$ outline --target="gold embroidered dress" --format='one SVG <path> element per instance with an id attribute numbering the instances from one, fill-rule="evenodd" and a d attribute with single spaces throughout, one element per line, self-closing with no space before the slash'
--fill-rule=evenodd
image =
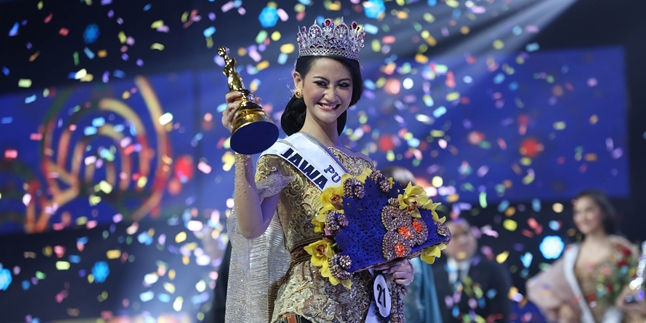
<path id="1" fill-rule="evenodd" d="M 618 236 L 611 236 L 611 243 L 612 252 L 610 257 L 604 261 L 599 263 L 585 263 L 585 268 L 575 267 L 574 273 L 585 299 L 596 322 L 603 322 L 607 311 L 615 306 L 615 302 L 623 287 L 628 284 L 631 278 L 631 273 L 628 268 L 635 263 L 636 257 L 636 252 L 630 242 L 623 238 Z"/>
<path id="2" fill-rule="evenodd" d="M 317 323 L 329 322 L 350 323 L 364 322 L 370 304 L 370 295 L 372 291 L 372 275 L 367 271 L 355 273 L 352 278 L 352 286 L 349 291 L 341 284 L 333 286 L 328 279 L 321 276 L 319 268 L 311 264 L 309 255 L 303 251 L 303 247 L 322 238 L 322 233 L 315 233 L 311 222 L 322 206 L 320 199 L 321 191 L 304 175 L 288 162 L 276 155 L 263 155 L 258 159 L 255 178 L 261 199 L 280 194 L 277 210 L 267 232 L 258 239 L 247 240 L 232 233 L 232 254 L 231 275 L 227 303 L 227 322 L 262 322 L 258 315 L 250 314 L 256 308 L 267 308 L 266 318 L 273 323 L 284 313 L 294 313 Z M 346 169 L 350 175 L 357 176 L 366 168 L 375 168 L 372 164 L 364 158 L 351 156 L 335 148 L 328 149 Z M 251 265 L 244 263 L 245 256 L 236 256 L 236 249 L 250 249 Z M 250 292 L 267 297 L 266 303 L 258 302 L 254 299 L 249 299 Z M 258 247 L 273 254 L 267 255 L 252 249 Z M 259 272 L 261 277 L 248 279 Z M 269 290 L 262 290 L 264 286 L 270 286 Z M 229 230 L 236 230 L 235 223 Z M 238 273 L 247 271 L 245 276 Z M 282 248 L 284 252 L 275 250 Z"/>

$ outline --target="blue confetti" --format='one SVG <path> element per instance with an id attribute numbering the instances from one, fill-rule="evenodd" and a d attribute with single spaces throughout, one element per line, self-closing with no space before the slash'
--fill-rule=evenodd
<path id="1" fill-rule="evenodd" d="M 305 5 L 309 5 L 311 4 L 311 0 L 298 0 L 299 2 L 300 3 Z"/>
<path id="2" fill-rule="evenodd" d="M 528 252 L 521 256 L 521 262 L 522 262 L 524 267 L 528 267 L 530 266 L 533 259 L 533 254 L 532 254 Z"/>
<path id="3" fill-rule="evenodd" d="M 107 262 L 103 261 L 100 261 L 96 263 L 92 269 L 92 273 L 94 277 L 96 282 L 101 283 L 105 282 L 105 281 L 108 276 L 110 272 Z"/>
<path id="4" fill-rule="evenodd" d="M 541 210 L 541 203 L 539 199 L 535 198 L 532 201 L 532 208 L 534 212 L 540 212 Z"/>
<path id="5" fill-rule="evenodd" d="M 557 231 L 560 229 L 560 225 L 558 221 L 551 220 L 549 223 L 549 226 L 552 230 Z"/>
<path id="6" fill-rule="evenodd" d="M 438 118 L 445 114 L 447 111 L 447 109 L 443 106 L 441 106 L 437 108 L 437 109 L 433 111 L 433 116 L 436 118 Z"/>
<path id="7" fill-rule="evenodd" d="M 168 294 L 162 293 L 160 294 L 158 294 L 157 299 L 158 297 L 159 301 L 166 303 L 170 302 L 171 298 Z"/>
<path id="8" fill-rule="evenodd" d="M 123 132 L 125 130 L 125 126 L 123 124 L 119 124 L 114 126 L 114 131 L 119 132 Z"/>
<path id="9" fill-rule="evenodd" d="M 100 35 L 100 33 L 99 28 L 97 24 L 91 24 L 86 27 L 86 28 L 83 35 L 85 43 L 87 44 L 91 44 L 95 42 L 97 42 L 96 41 Z"/>
<path id="10" fill-rule="evenodd" d="M 278 58 L 278 63 L 282 65 L 286 63 L 288 58 L 288 55 L 284 53 L 281 53 Z"/>
<path id="11" fill-rule="evenodd" d="M 82 237 L 77 239 L 77 243 L 84 244 L 86 244 L 88 241 L 88 237 Z"/>
<path id="12" fill-rule="evenodd" d="M 429 6 L 435 6 L 437 4 L 437 0 L 428 0 L 427 3 Z"/>
<path id="13" fill-rule="evenodd" d="M 23 290 L 28 290 L 30 287 L 30 282 L 28 280 L 24 280 L 21 285 L 22 285 Z"/>
<path id="14" fill-rule="evenodd" d="M 385 14 L 385 5 L 383 1 L 384 0 L 369 0 L 363 3 L 364 7 L 365 15 L 369 18 L 376 18 L 380 17 L 384 12 Z"/>
<path id="15" fill-rule="evenodd" d="M 4 124 L 9 124 L 9 123 L 13 122 L 13 118 L 11 117 L 4 117 L 1 119 L 1 123 Z"/>
<path id="16" fill-rule="evenodd" d="M 25 103 L 28 104 L 34 102 L 36 100 L 37 96 L 35 94 L 26 98 L 25 99 Z"/>
<path id="17" fill-rule="evenodd" d="M 105 125 L 105 119 L 102 117 L 97 117 L 99 118 L 94 118 L 92 121 L 92 125 L 95 127 L 100 127 L 104 125 Z"/>
<path id="18" fill-rule="evenodd" d="M 147 234 L 149 233 L 145 232 L 141 232 L 138 236 L 138 241 L 143 244 L 147 245 L 151 245 L 153 241 L 152 237 Z"/>
<path id="19" fill-rule="evenodd" d="M 378 33 L 379 29 L 378 27 L 371 24 L 367 24 L 367 23 L 363 25 L 363 27 L 364 31 L 369 34 L 374 34 Z"/>
<path id="20" fill-rule="evenodd" d="M 420 140 L 416 138 L 412 138 L 407 141 L 409 147 L 415 148 L 419 147 L 420 141 Z"/>
<path id="21" fill-rule="evenodd" d="M 454 306 L 452 310 L 452 316 L 457 318 L 460 313 L 459 310 L 460 309 L 456 306 Z"/>
<path id="22" fill-rule="evenodd" d="M 86 127 L 84 130 L 84 134 L 87 136 L 95 135 L 97 133 L 97 129 L 94 127 Z"/>
<path id="23" fill-rule="evenodd" d="M 212 26 L 207 28 L 206 28 L 203 33 L 205 37 L 210 37 L 216 32 L 216 28 Z"/>
<path id="24" fill-rule="evenodd" d="M 95 55 L 89 48 L 85 47 L 84 50 L 84 52 L 86 55 L 90 60 L 94 58 L 95 56 Z"/>
<path id="25" fill-rule="evenodd" d="M 153 299 L 154 297 L 154 292 L 150 291 L 148 291 L 140 294 L 140 298 L 142 302 L 147 302 Z"/>
<path id="26" fill-rule="evenodd" d="M 148 11 L 151 7 L 153 5 L 149 4 L 146 4 L 148 5 L 144 6 L 143 11 Z"/>
<path id="27" fill-rule="evenodd" d="M 120 70 L 116 70 L 114 71 L 113 72 L 113 76 L 120 78 L 123 78 L 125 76 L 125 72 L 124 72 Z"/>
<path id="28" fill-rule="evenodd" d="M 12 277 L 11 273 L 9 269 L 3 268 L 5 269 L 0 269 L 0 290 L 7 290 L 7 289 L 12 281 Z"/>
<path id="29" fill-rule="evenodd" d="M 398 57 L 398 56 L 394 54 L 390 56 L 385 60 L 386 65 L 387 64 L 391 64 L 389 63 L 396 61 Z"/>
<path id="30" fill-rule="evenodd" d="M 69 258 L 70 263 L 76 263 L 76 264 L 80 263 L 81 259 L 81 257 L 77 255 L 70 255 Z"/>
<path id="31" fill-rule="evenodd" d="M 515 26 L 514 28 L 513 26 L 512 33 L 517 36 L 521 34 L 522 32 L 522 28 L 519 26 Z"/>
<path id="32" fill-rule="evenodd" d="M 513 82 L 509 84 L 509 89 L 513 91 L 517 90 L 519 88 L 519 84 L 517 82 Z"/>
<path id="33" fill-rule="evenodd" d="M 493 82 L 496 84 L 501 84 L 505 79 L 505 75 L 501 73 L 499 73 L 494 77 Z"/>
<path id="34" fill-rule="evenodd" d="M 14 36 L 18 34 L 19 23 L 17 22 L 16 22 L 11 29 L 9 33 L 9 36 Z"/>
<path id="35" fill-rule="evenodd" d="M 275 26 L 279 18 L 277 13 L 277 9 L 274 7 L 264 7 L 260 14 L 258 18 L 261 24 L 264 28 L 268 28 L 273 27 Z"/>
<path id="36" fill-rule="evenodd" d="M 540 49 L 540 47 L 538 43 L 534 42 L 535 43 L 527 44 L 526 47 L 526 51 L 528 52 L 532 52 L 536 51 Z"/>
<path id="37" fill-rule="evenodd" d="M 5 76 L 9 76 L 10 72 L 10 71 L 7 67 L 3 66 L 2 69 L 2 71 Z"/>
<path id="38" fill-rule="evenodd" d="M 498 211 L 500 212 L 504 212 L 508 208 L 510 204 L 509 201 L 505 200 L 502 200 L 498 206 Z"/>

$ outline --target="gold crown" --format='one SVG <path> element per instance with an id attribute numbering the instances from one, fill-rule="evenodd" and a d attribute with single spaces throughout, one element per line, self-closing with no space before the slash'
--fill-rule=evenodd
<path id="1" fill-rule="evenodd" d="M 304 56 L 339 56 L 351 59 L 358 60 L 360 51 L 364 46 L 364 41 L 366 34 L 361 26 L 354 22 L 349 26 L 344 23 L 341 17 L 341 23 L 335 25 L 333 21 L 328 18 L 320 26 L 315 23 L 308 29 L 303 26 L 298 34 L 297 32 L 297 41 L 299 45 L 299 57 Z"/>

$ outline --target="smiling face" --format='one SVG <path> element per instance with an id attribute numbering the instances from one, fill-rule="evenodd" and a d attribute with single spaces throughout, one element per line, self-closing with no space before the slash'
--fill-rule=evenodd
<path id="1" fill-rule="evenodd" d="M 594 200 L 594 199 L 588 196 L 582 196 L 574 201 L 574 213 L 573 217 L 575 225 L 580 232 L 585 235 L 598 232 L 599 230 L 603 231 L 603 221 L 604 215 L 599 205 Z"/>
<path id="2" fill-rule="evenodd" d="M 304 77 L 297 72 L 294 73 L 294 83 L 297 88 L 301 88 L 303 92 L 303 99 L 307 108 L 307 117 L 322 125 L 335 125 L 338 118 L 349 106 L 352 98 L 353 88 L 352 77 L 350 71 L 341 63 L 333 59 L 323 57 L 315 60 L 307 73 Z"/>

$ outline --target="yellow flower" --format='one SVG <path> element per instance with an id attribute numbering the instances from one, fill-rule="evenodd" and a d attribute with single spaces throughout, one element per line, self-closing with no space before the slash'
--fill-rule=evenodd
<path id="1" fill-rule="evenodd" d="M 322 207 L 317 214 L 312 220 L 311 223 L 314 224 L 314 232 L 323 232 L 324 225 L 327 215 L 329 211 L 336 210 L 340 213 L 344 213 L 342 207 L 343 197 L 342 199 L 343 191 L 343 186 L 335 186 L 333 187 L 329 187 L 324 190 L 321 195 L 321 199 Z"/>
<path id="2" fill-rule="evenodd" d="M 307 253 L 311 255 L 311 262 L 314 266 L 321 267 L 320 272 L 322 277 L 328 278 L 332 285 L 337 285 L 341 282 L 347 289 L 351 288 L 351 280 L 340 280 L 332 275 L 329 266 L 328 260 L 334 256 L 335 254 L 329 241 L 323 240 L 319 240 L 303 248 Z"/>
<path id="3" fill-rule="evenodd" d="M 433 220 L 442 224 L 446 221 L 446 217 L 444 217 L 440 218 L 436 211 L 436 208 L 442 203 L 433 203 L 432 199 L 428 199 L 428 202 L 421 207 L 424 209 L 429 210 L 431 211 L 433 216 Z"/>
<path id="4" fill-rule="evenodd" d="M 327 214 L 327 210 L 328 211 L 335 209 L 342 213 L 343 191 L 343 186 L 335 186 L 333 187 L 329 187 L 324 190 L 321 195 L 321 202 L 323 207 L 319 213 L 320 214 L 322 213 Z M 325 216 L 323 216 L 322 220 L 325 221 Z"/>
<path id="5" fill-rule="evenodd" d="M 332 275 L 329 266 L 325 265 L 320 271 L 322 277 L 327 278 L 328 278 L 331 284 L 335 286 L 339 284 L 340 282 L 347 290 L 351 289 L 351 280 L 349 279 L 344 280 L 340 280 Z"/>
<path id="6" fill-rule="evenodd" d="M 439 258 L 441 255 L 441 250 L 443 250 L 447 247 L 443 242 L 438 245 L 432 246 L 425 249 L 423 251 L 422 255 L 420 255 L 420 259 L 428 263 L 429 264 L 433 264 L 436 258 Z"/>
<path id="7" fill-rule="evenodd" d="M 417 218 L 421 217 L 420 213 L 418 209 L 419 206 L 426 206 L 428 202 L 428 198 L 426 193 L 421 186 L 413 186 L 410 182 L 404 190 L 404 194 L 398 194 L 399 205 L 400 210 L 408 210 L 411 214 L 412 217 Z"/>
<path id="8" fill-rule="evenodd" d="M 303 248 L 307 253 L 311 255 L 311 260 L 312 264 L 318 267 L 322 267 L 321 272 L 325 270 L 329 271 L 328 259 L 332 258 L 334 256 L 334 252 L 331 245 L 329 241 L 323 240 L 319 240 L 308 245 Z"/>

